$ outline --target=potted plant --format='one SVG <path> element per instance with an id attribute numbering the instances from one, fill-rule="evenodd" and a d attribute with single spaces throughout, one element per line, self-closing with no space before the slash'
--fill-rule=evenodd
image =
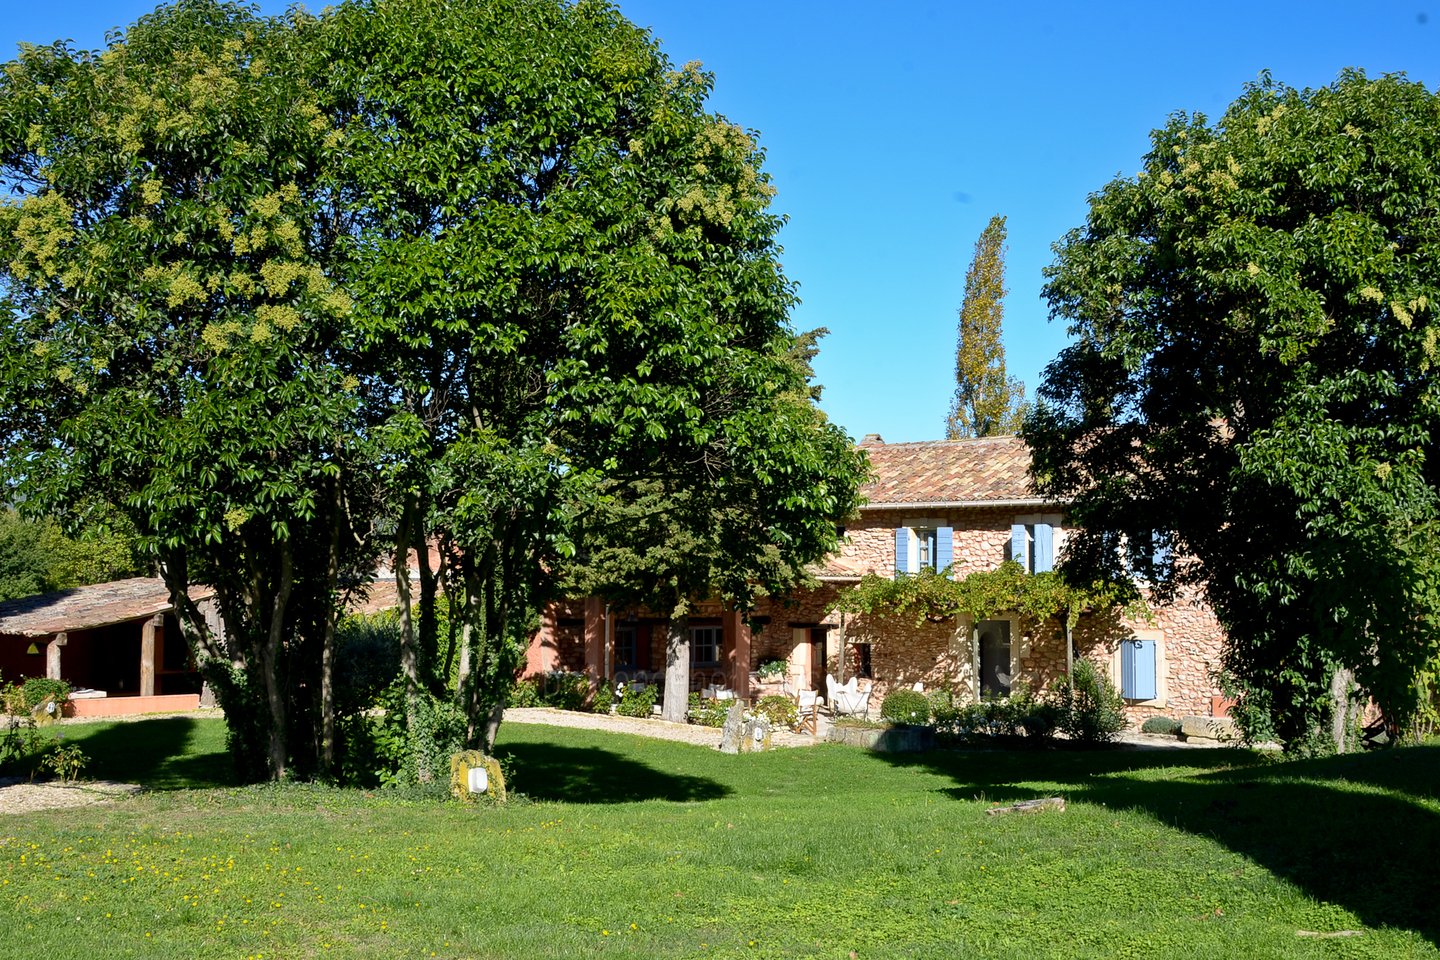
<path id="1" fill-rule="evenodd" d="M 756 670 L 757 677 L 761 683 L 774 683 L 781 682 L 785 679 L 788 669 L 788 661 L 784 659 L 768 658 L 759 663 Z"/>

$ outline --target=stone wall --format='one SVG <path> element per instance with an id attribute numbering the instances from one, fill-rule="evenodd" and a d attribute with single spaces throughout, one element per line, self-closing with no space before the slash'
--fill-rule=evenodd
<path id="1" fill-rule="evenodd" d="M 841 674 L 842 638 L 847 659 L 844 676 L 856 674 L 861 644 L 869 644 L 874 709 L 889 690 L 921 683 L 926 690 L 947 689 L 966 699 L 977 696 L 971 624 L 967 621 L 921 622 L 899 617 L 842 615 L 828 612 L 846 583 L 828 581 L 817 588 L 798 591 L 788 597 L 763 599 L 749 615 L 759 621 L 749 644 L 750 668 L 769 658 L 791 659 L 794 649 L 794 628 L 827 627 L 827 662 L 819 673 Z M 1151 619 L 1124 622 L 1115 617 L 1085 617 L 1074 632 L 1077 653 L 1099 664 L 1119 687 L 1119 643 L 1128 636 L 1159 640 L 1159 697 L 1152 701 L 1127 703 L 1127 713 L 1135 723 L 1151 715 L 1210 715 L 1212 698 L 1220 694 L 1210 676 L 1219 661 L 1223 632 L 1208 607 L 1193 594 L 1152 610 Z M 952 527 L 956 576 L 997 568 L 1007 555 L 1012 523 L 1036 513 L 1035 509 L 987 508 L 907 508 L 867 511 L 847 528 L 844 547 L 827 565 L 827 573 L 856 579 L 866 573 L 893 575 L 895 527 L 930 519 Z M 1063 675 L 1067 664 L 1064 626 L 1056 621 L 1037 623 L 1011 618 L 1012 683 L 1023 682 L 1039 692 Z M 560 629 L 559 619 L 577 616 L 580 606 L 573 604 L 550 620 L 558 660 L 569 669 L 583 666 L 583 638 L 579 631 Z M 664 618 L 647 611 L 634 611 L 651 630 L 652 669 L 663 672 Z M 707 603 L 695 610 L 696 618 L 719 617 L 719 604 Z M 1056 555 L 1063 549 L 1064 529 L 1056 527 Z"/>

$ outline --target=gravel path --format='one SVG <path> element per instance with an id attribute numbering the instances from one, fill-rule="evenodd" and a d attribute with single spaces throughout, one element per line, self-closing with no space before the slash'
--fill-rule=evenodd
<path id="1" fill-rule="evenodd" d="M 82 807 L 111 802 L 139 793 L 142 789 L 139 785 L 106 781 L 88 781 L 72 783 L 45 782 L 31 783 L 5 778 L 0 780 L 0 815 L 21 814 L 47 809 Z"/>

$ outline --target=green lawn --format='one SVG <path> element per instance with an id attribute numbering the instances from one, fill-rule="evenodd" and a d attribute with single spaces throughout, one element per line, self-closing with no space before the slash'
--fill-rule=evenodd
<path id="1" fill-rule="evenodd" d="M 156 791 L 113 806 L 0 817 L 0 957 L 516 957 L 1135 957 L 1440 957 L 1440 747 L 1324 761 L 1276 763 L 1233 751 L 946 753 L 896 759 L 836 746 L 734 757 L 684 745 L 557 728 L 506 725 L 500 746 L 516 767 L 512 785 L 530 798 L 503 808 L 441 805 L 401 796 L 305 786 L 227 788 L 219 721 L 163 719 L 65 729 L 97 758 L 91 774 L 147 781 Z M 988 818 L 991 802 L 1054 794 L 1069 798 L 1065 813 Z M 1313 939 L 1296 933 L 1346 931 L 1361 936 Z"/>

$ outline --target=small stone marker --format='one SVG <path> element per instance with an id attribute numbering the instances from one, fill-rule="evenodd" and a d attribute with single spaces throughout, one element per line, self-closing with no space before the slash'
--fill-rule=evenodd
<path id="1" fill-rule="evenodd" d="M 746 720 L 744 704 L 737 700 L 728 708 L 720 745 L 721 752 L 735 754 L 765 751 L 771 749 L 773 729 L 769 720 L 761 715 Z"/>
<path id="2" fill-rule="evenodd" d="M 722 734 L 720 749 L 722 753 L 737 754 L 743 750 L 742 743 L 744 735 L 744 705 L 737 700 L 731 704 L 727 712 Z"/>
<path id="3" fill-rule="evenodd" d="M 1046 810 L 1064 811 L 1066 807 L 1065 799 L 1058 797 L 1052 797 L 1018 802 L 1007 806 L 990 808 L 986 811 L 987 815 L 993 816 L 1014 813 L 1034 813 Z"/>

